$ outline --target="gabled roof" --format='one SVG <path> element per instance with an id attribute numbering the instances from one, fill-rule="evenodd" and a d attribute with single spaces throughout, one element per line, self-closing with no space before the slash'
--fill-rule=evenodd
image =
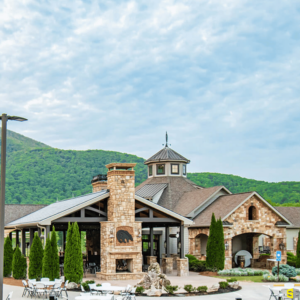
<path id="1" fill-rule="evenodd" d="M 161 183 L 159 184 L 149 184 L 145 185 L 135 193 L 138 196 L 148 199 L 153 197 L 154 196 L 163 189 L 164 189 L 169 185 L 165 183 Z"/>
<path id="2" fill-rule="evenodd" d="M 6 225 L 7 227 L 11 227 L 23 224 L 33 224 L 50 225 L 52 220 L 59 218 L 76 211 L 86 206 L 93 204 L 102 199 L 109 197 L 109 190 L 104 190 L 102 191 L 85 195 L 57 202 L 49 205 L 37 211 L 33 212 Z"/>
<path id="3" fill-rule="evenodd" d="M 300 207 L 275 207 L 276 210 L 283 215 L 292 223 L 292 227 L 300 228 Z"/>
<path id="4" fill-rule="evenodd" d="M 216 186 L 214 187 L 198 189 L 195 188 L 194 190 L 184 193 L 182 197 L 174 209 L 174 211 L 184 216 L 186 216 L 194 210 L 203 204 L 207 199 L 211 197 L 217 192 L 218 192 L 223 189 L 223 186 Z"/>
<path id="5" fill-rule="evenodd" d="M 284 220 L 289 226 L 290 224 L 289 220 L 285 217 L 272 206 L 256 192 L 246 192 L 248 193 L 243 193 L 227 195 L 218 197 L 215 201 L 204 210 L 194 219 L 195 225 L 192 227 L 203 227 L 210 226 L 211 218 L 213 212 L 216 218 L 221 218 L 222 222 L 228 217 L 245 202 L 254 195 L 258 197 L 262 201 L 272 210 Z"/>
<path id="6" fill-rule="evenodd" d="M 189 160 L 178 153 L 172 149 L 167 146 L 165 146 L 165 147 L 152 156 L 144 162 L 144 164 L 148 164 L 152 162 L 167 161 L 179 161 L 183 162 L 188 163 L 191 161 Z"/>

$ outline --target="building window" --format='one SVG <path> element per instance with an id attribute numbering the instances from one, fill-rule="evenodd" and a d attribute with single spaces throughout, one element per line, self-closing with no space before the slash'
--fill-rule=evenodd
<path id="1" fill-rule="evenodd" d="M 183 175 L 186 175 L 186 165 L 183 165 Z"/>
<path id="2" fill-rule="evenodd" d="M 179 164 L 171 164 L 171 174 L 179 174 Z"/>
<path id="3" fill-rule="evenodd" d="M 165 174 L 165 165 L 163 164 L 159 164 L 161 165 L 157 165 L 157 175 L 161 175 Z"/>
<path id="4" fill-rule="evenodd" d="M 153 174 L 153 166 L 149 166 L 149 176 L 152 176 Z"/>
<path id="5" fill-rule="evenodd" d="M 248 213 L 248 220 L 257 220 L 257 214 L 255 206 L 252 206 L 252 204 L 249 208 Z"/>

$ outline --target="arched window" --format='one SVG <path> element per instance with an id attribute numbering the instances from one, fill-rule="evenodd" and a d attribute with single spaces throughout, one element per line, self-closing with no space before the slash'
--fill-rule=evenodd
<path id="1" fill-rule="evenodd" d="M 257 220 L 257 214 L 255 206 L 254 207 L 253 205 L 249 207 L 248 214 L 248 220 Z"/>

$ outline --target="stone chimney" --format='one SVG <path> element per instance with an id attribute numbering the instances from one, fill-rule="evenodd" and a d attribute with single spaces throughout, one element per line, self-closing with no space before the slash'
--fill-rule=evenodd
<path id="1" fill-rule="evenodd" d="M 135 172 L 133 169 L 136 164 L 134 163 L 112 163 L 105 166 L 108 168 L 107 179 L 107 187 L 110 192 L 110 197 L 108 203 L 108 208 L 107 215 L 108 221 L 116 222 L 129 223 L 135 223 Z"/>
<path id="2" fill-rule="evenodd" d="M 102 190 L 106 190 L 107 188 L 107 175 L 100 174 L 95 176 L 94 176 L 91 182 L 93 187 L 93 193 L 98 192 Z"/>

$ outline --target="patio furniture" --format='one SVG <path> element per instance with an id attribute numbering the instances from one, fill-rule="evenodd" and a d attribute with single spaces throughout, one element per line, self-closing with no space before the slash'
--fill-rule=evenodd
<path id="1" fill-rule="evenodd" d="M 35 286 L 35 290 L 34 293 L 35 297 L 38 296 L 40 297 L 41 295 L 45 296 L 44 295 L 46 296 L 45 299 L 47 296 L 47 292 L 46 285 L 45 287 L 44 283 L 40 282 L 36 282 Z"/>
<path id="2" fill-rule="evenodd" d="M 53 295 L 57 297 L 59 297 L 59 296 L 61 293 L 61 283 L 60 281 L 55 283 L 54 284 L 49 294 L 49 295 Z"/>
<path id="3" fill-rule="evenodd" d="M 60 292 L 60 296 L 62 296 L 62 292 L 65 292 L 66 296 L 67 297 L 68 297 L 67 288 L 67 286 L 69 282 L 69 280 L 68 280 L 64 283 L 64 287 L 61 288 Z"/>
<path id="4" fill-rule="evenodd" d="M 269 288 L 271 295 L 270 293 L 270 297 L 269 300 L 271 300 L 271 298 L 274 298 L 275 300 L 279 300 L 279 298 L 282 294 L 280 292 L 277 294 L 275 294 L 274 289 L 273 289 L 269 286 L 265 286 L 268 288 Z"/>
<path id="5" fill-rule="evenodd" d="M 30 297 L 33 298 L 31 297 L 35 295 L 35 288 L 32 281 L 28 280 L 28 289 Z"/>
<path id="6" fill-rule="evenodd" d="M 135 291 L 136 293 L 136 287 L 135 287 L 133 288 L 132 288 L 129 295 L 129 299 L 132 300 L 136 300 Z"/>
<path id="7" fill-rule="evenodd" d="M 26 281 L 24 280 L 22 280 L 22 285 L 23 283 L 24 289 L 22 295 L 22 297 L 26 295 L 27 292 L 29 296 L 30 294 L 30 289 Z"/>
<path id="8" fill-rule="evenodd" d="M 83 296 L 79 296 L 75 297 L 75 300 L 111 300 L 113 299 L 113 295 L 109 296 L 104 296 L 94 295 L 90 295 L 84 294 Z"/>
<path id="9" fill-rule="evenodd" d="M 89 268 L 87 269 L 89 269 L 91 274 L 95 274 L 96 264 L 97 263 L 89 263 Z"/>
<path id="10" fill-rule="evenodd" d="M 94 295 L 98 295 L 99 291 L 95 290 L 96 286 L 97 287 L 95 283 L 93 284 L 88 284 L 90 291 L 91 294 Z"/>
<path id="11" fill-rule="evenodd" d="M 123 298 L 124 299 L 128 299 L 130 295 L 131 289 L 132 291 L 132 287 L 131 285 L 127 285 L 127 286 L 124 292 L 121 292 L 120 294 Z"/>
<path id="12" fill-rule="evenodd" d="M 43 282 L 50 281 L 50 279 L 48 278 L 41 278 L 41 280 L 39 281 Z"/>
<path id="13" fill-rule="evenodd" d="M 6 300 L 11 300 L 13 292 L 10 292 L 7 297 Z"/>

